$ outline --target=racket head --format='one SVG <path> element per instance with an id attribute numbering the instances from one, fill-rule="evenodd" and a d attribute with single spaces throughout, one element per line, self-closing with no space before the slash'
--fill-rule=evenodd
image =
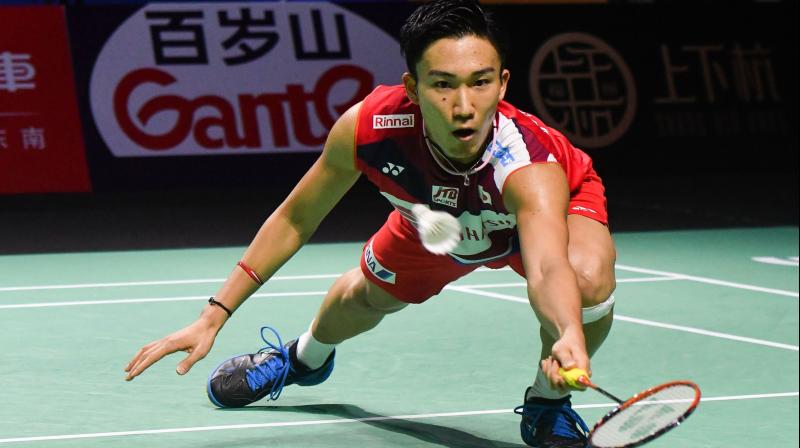
<path id="1" fill-rule="evenodd" d="M 594 426 L 589 436 L 589 446 L 595 448 L 631 448 L 640 446 L 660 436 L 679 425 L 695 410 L 700 401 L 701 395 L 700 387 L 690 381 L 673 381 L 650 388 L 635 395 L 607 414 Z"/>

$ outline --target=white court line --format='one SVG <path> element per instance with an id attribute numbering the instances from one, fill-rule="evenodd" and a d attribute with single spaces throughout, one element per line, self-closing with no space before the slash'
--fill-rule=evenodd
<path id="1" fill-rule="evenodd" d="M 517 287 L 523 287 L 527 286 L 527 282 L 512 282 L 508 283 L 475 284 L 464 285 L 462 286 L 473 288 L 494 288 Z M 647 282 L 668 281 L 679 280 L 681 279 L 670 277 L 643 277 L 639 278 L 616 279 L 616 283 L 626 283 Z"/>
<path id="2" fill-rule="evenodd" d="M 206 426 L 113 432 L 24 437 L 0 439 L 0 444 L 64 440 L 119 437 L 162 434 L 215 431 L 223 430 L 252 429 L 298 426 L 312 426 L 336 424 L 348 424 L 366 422 L 393 420 L 414 420 L 434 418 L 455 417 L 498 414 L 506 414 L 514 412 L 510 409 L 490 410 L 402 415 L 392 416 L 380 416 L 350 419 L 335 419 L 264 423 L 225 425 Z M 798 392 L 731 396 L 701 398 L 701 401 L 716 401 L 745 400 L 771 398 L 798 397 Z M 600 404 L 574 405 L 574 409 L 603 408 L 611 408 L 619 406 L 615 403 L 602 403 Z"/>
<path id="3" fill-rule="evenodd" d="M 186 296 L 151 298 L 139 298 L 112 300 L 95 300 L 73 301 L 47 302 L 24 304 L 4 304 L 0 305 L 0 309 L 39 308 L 67 306 L 95 305 L 116 304 L 147 303 L 170 302 L 201 300 L 207 300 L 209 296 L 205 295 L 203 296 Z M 297 296 L 318 295 L 324 295 L 325 292 L 289 292 L 285 293 L 261 293 L 253 294 L 252 297 Z M 504 283 L 488 284 L 466 285 L 471 288 L 496 288 L 518 286 L 526 286 L 526 282 L 516 282 L 514 283 Z M 628 279 L 626 280 L 647 281 L 652 281 L 671 280 L 671 278 L 653 277 L 652 278 Z M 296 276 L 294 277 L 313 278 L 332 278 L 338 276 L 334 274 L 329 277 L 323 277 L 322 275 L 312 276 Z M 297 279 L 293 277 L 291 278 L 284 277 L 280 280 Z M 620 280 L 617 282 L 622 282 L 625 280 Z"/>
<path id="4" fill-rule="evenodd" d="M 800 351 L 798 346 L 757 339 L 739 336 L 723 333 L 683 326 L 676 325 L 641 319 L 619 315 L 615 315 L 614 319 L 642 325 L 650 326 L 686 332 L 738 341 L 784 349 L 794 351 Z"/>
<path id="5" fill-rule="evenodd" d="M 662 328 L 686 332 L 708 336 L 749 343 L 794 351 L 800 351 L 800 347 L 793 345 L 746 337 L 683 326 L 641 319 L 615 314 L 613 319 L 642 325 Z M 503 300 L 528 304 L 528 299 L 509 295 L 484 291 L 463 286 L 455 286 L 449 285 L 444 288 L 446 289 Z"/>
<path id="6" fill-rule="evenodd" d="M 141 286 L 177 285 L 186 284 L 222 283 L 227 279 L 223 278 L 212 278 L 210 279 L 195 279 L 152 281 L 122 282 L 98 283 L 47 285 L 16 286 L 4 287 L 0 287 L 0 292 L 11 291 L 23 291 L 42 290 L 65 289 L 97 288 Z M 275 276 L 270 278 L 268 282 L 277 281 L 288 281 L 318 279 L 331 279 L 340 277 L 342 273 L 337 274 L 292 275 L 282 276 Z M 510 270 L 510 268 L 492 269 L 482 267 L 473 272 L 483 273 L 495 271 L 503 271 Z"/>
<path id="7" fill-rule="evenodd" d="M 632 272 L 643 273 L 660 276 L 649 280 L 629 279 L 619 279 L 619 283 L 640 281 L 679 280 L 689 280 L 698 282 L 768 293 L 773 294 L 800 298 L 800 294 L 796 292 L 731 282 L 709 278 L 670 272 L 660 271 L 617 264 L 616 269 Z M 78 284 L 56 285 L 40 285 L 22 286 L 0 287 L 0 292 L 58 289 L 91 288 L 137 286 L 184 284 L 223 283 L 225 279 L 200 279 L 153 281 Z M 270 281 L 336 278 L 342 274 L 321 274 L 319 275 L 275 276 Z M 508 266 L 497 270 L 482 267 L 473 272 L 490 272 L 511 270 Z"/>
<path id="8" fill-rule="evenodd" d="M 761 292 L 792 297 L 800 297 L 800 293 L 792 291 L 761 287 L 757 286 L 714 279 L 710 278 L 688 275 L 677 273 L 640 268 L 617 264 L 615 268 L 621 270 L 632 272 L 672 277 L 678 279 L 689 280 L 704 283 L 730 287 Z"/>
<path id="9" fill-rule="evenodd" d="M 789 257 L 786 259 L 770 256 L 760 256 L 758 257 L 752 257 L 751 259 L 756 262 L 768 264 L 787 266 L 792 266 L 796 267 L 800 266 L 800 261 L 799 263 L 798 257 Z"/>
<path id="10" fill-rule="evenodd" d="M 629 283 L 644 282 L 667 281 L 681 280 L 680 278 L 674 277 L 641 277 L 637 278 L 630 278 L 616 279 L 616 283 Z"/>
<path id="11" fill-rule="evenodd" d="M 80 301 L 58 302 L 53 302 L 22 304 L 18 304 L 0 305 L 0 309 L 33 308 L 91 305 L 126 304 L 135 303 L 170 302 L 204 300 L 208 300 L 209 295 L 197 296 L 167 297 L 159 298 L 143 298 L 110 300 Z M 254 294 L 250 297 L 275 297 L 298 296 L 324 296 L 328 291 L 310 291 L 308 292 L 292 292 L 258 293 Z"/>
<path id="12" fill-rule="evenodd" d="M 0 287 L 0 292 L 7 291 L 21 291 L 42 290 L 65 289 L 95 288 L 116 287 L 143 286 L 169 285 L 192 284 L 217 283 L 222 283 L 227 279 L 223 278 L 213 279 L 194 279 L 176 280 L 154 281 L 125 282 L 103 283 L 72 284 L 60 285 L 45 285 Z M 269 281 L 305 280 L 314 279 L 319 279 L 338 278 L 342 274 L 319 274 L 317 275 L 275 276 L 269 279 Z"/>
<path id="13" fill-rule="evenodd" d="M 665 277 L 652 278 L 646 281 L 656 281 L 678 279 L 684 279 L 719 285 L 783 295 L 799 296 L 792 292 L 722 281 L 718 280 L 680 274 L 621 265 L 617 265 L 618 269 L 634 272 L 660 275 Z M 716 337 L 798 351 L 797 346 L 715 332 L 695 328 L 674 325 L 616 315 L 617 319 L 634 323 L 659 327 Z M 24 304 L 10 304 L 0 305 L 0 309 L 25 308 L 34 308 L 66 306 L 115 304 L 179 301 L 190 300 L 205 300 L 206 296 L 190 296 L 188 297 L 156 298 L 124 299 L 119 300 L 59 302 Z M 528 303 L 527 299 L 484 291 L 464 286 L 449 285 L 444 288 L 505 300 L 524 303 Z M 335 277 L 339 274 L 324 274 L 305 276 L 277 276 L 272 279 L 293 280 L 315 278 L 330 278 Z M 325 292 L 299 293 L 270 293 L 254 294 L 255 297 L 288 296 L 295 295 L 324 295 Z M 475 272 L 492 272 L 496 270 L 480 268 Z M 63 287 L 89 287 L 85 285 L 59 285 Z M 23 288 L 53 288 L 58 285 L 41 287 L 20 287 Z M 472 287 L 490 287 L 487 285 L 478 285 Z M 511 270 L 507 267 L 499 270 Z M 146 282 L 137 282 L 134 284 L 143 284 Z M 629 279 L 643 281 L 643 279 Z"/>

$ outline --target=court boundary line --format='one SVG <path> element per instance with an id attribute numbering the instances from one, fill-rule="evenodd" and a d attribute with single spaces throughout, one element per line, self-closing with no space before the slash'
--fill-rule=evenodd
<path id="1" fill-rule="evenodd" d="M 158 280 L 149 281 L 115 282 L 74 284 L 48 285 L 36 285 L 20 286 L 0 287 L 0 292 L 41 290 L 64 289 L 78 289 L 118 287 L 153 286 L 190 284 L 219 283 L 223 283 L 227 278 L 211 278 L 209 279 Z M 338 273 L 336 274 L 285 275 L 272 276 L 268 281 L 286 281 L 337 278 L 344 274 Z M 504 271 L 511 270 L 510 268 L 492 269 L 482 267 L 475 270 L 474 272 L 483 272 Z"/>
<path id="2" fill-rule="evenodd" d="M 800 351 L 799 346 L 760 339 L 741 336 L 698 328 L 678 325 L 615 314 L 615 320 L 624 321 L 641 325 L 674 330 L 707 336 L 795 351 Z M 208 300 L 207 294 L 200 296 L 190 296 L 104 300 L 73 301 L 63 302 L 47 302 L 16 304 L 0 304 L 0 309 L 44 308 L 70 306 L 99 305 L 192 301 Z M 448 285 L 443 289 L 519 303 L 529 303 L 527 298 L 485 291 L 475 288 L 480 287 L 487 288 L 489 285 L 467 285 L 463 286 L 457 285 Z M 251 296 L 256 298 L 296 296 L 325 296 L 328 291 L 307 291 L 305 292 L 289 292 L 255 293 Z M 509 285 L 507 282 L 499 285 Z"/>
<path id="3" fill-rule="evenodd" d="M 180 296 L 148 298 L 139 298 L 100 300 L 87 300 L 65 301 L 22 303 L 9 304 L 0 304 L 0 309 L 45 308 L 51 307 L 118 304 L 173 302 L 207 300 L 210 295 L 193 295 L 191 296 Z M 259 293 L 252 294 L 251 297 L 279 297 L 283 295 L 288 296 L 304 296 L 325 295 L 327 291 L 311 291 L 307 292 Z M 478 288 L 489 288 L 518 287 L 527 285 L 523 282 L 516 282 L 514 283 L 505 283 L 465 285 L 465 287 Z M 657 277 L 650 278 L 622 279 L 618 280 L 618 283 L 626 283 L 625 279 L 631 282 L 645 282 L 669 280 L 672 279 Z"/>
<path id="4" fill-rule="evenodd" d="M 639 278 L 633 278 L 617 279 L 615 283 L 636 283 L 641 282 L 641 283 L 665 281 L 676 281 L 681 279 L 669 277 L 641 277 Z M 453 285 L 456 286 L 464 286 L 474 288 L 494 288 L 517 287 L 527 287 L 527 282 L 510 282 L 508 283 L 475 284 L 463 285 Z"/>
<path id="5" fill-rule="evenodd" d="M 95 305 L 116 304 L 147 303 L 159 302 L 204 300 L 208 299 L 209 295 L 191 296 L 181 296 L 154 298 L 139 298 L 102 300 L 88 300 L 66 301 L 22 303 L 10 304 L 0 304 L 0 309 L 39 308 L 66 306 Z M 320 292 L 316 291 L 314 292 L 259 293 L 252 294 L 251 297 L 272 297 L 284 295 L 291 296 L 318 295 L 326 295 L 325 291 Z M 526 286 L 525 282 L 516 282 L 512 283 L 472 284 L 464 286 L 475 288 L 492 288 L 513 287 Z M 643 278 L 621 279 L 617 283 L 638 282 L 651 282 L 669 280 L 673 280 L 670 278 L 654 277 L 641 277 Z M 281 280 L 294 280 L 311 277 L 316 278 L 322 278 L 322 276 L 293 276 L 293 278 L 281 278 Z"/>
<path id="6" fill-rule="evenodd" d="M 745 284 L 686 274 L 642 268 L 621 264 L 616 264 L 615 269 L 624 271 L 648 274 L 676 280 L 686 280 L 734 288 L 792 297 L 800 298 L 800 293 L 791 291 Z M 67 285 L 38 285 L 22 286 L 0 287 L 0 292 L 51 289 L 63 289 L 105 287 L 143 286 L 154 285 L 182 284 L 203 283 L 221 283 L 226 279 L 196 279 L 190 280 L 141 281 L 135 282 L 98 283 Z M 273 277 L 268 281 L 301 280 L 323 278 L 336 278 L 342 274 L 318 274 L 316 275 L 305 275 L 277 276 Z M 480 267 L 473 272 L 484 272 L 507 271 L 511 268 L 491 269 Z"/>
<path id="7" fill-rule="evenodd" d="M 655 275 L 659 275 L 698 282 L 728 287 L 755 291 L 798 298 L 800 293 L 792 291 L 757 286 L 715 279 L 711 278 L 657 270 L 635 267 L 626 265 L 616 264 L 615 269 L 631 272 L 641 273 Z"/>
<path id="8" fill-rule="evenodd" d="M 216 283 L 222 283 L 227 279 L 223 278 L 213 278 L 209 279 L 195 279 L 173 280 L 149 281 L 123 282 L 94 283 L 78 284 L 50 285 L 40 285 L 0 287 L 0 292 L 64 289 L 84 289 L 97 288 L 120 287 L 153 286 Z M 275 276 L 269 279 L 269 281 L 305 280 L 315 279 L 338 278 L 342 274 L 316 274 L 310 275 Z"/>
<path id="9" fill-rule="evenodd" d="M 201 296 L 183 296 L 171 297 L 149 298 L 142 298 L 107 300 L 65 301 L 67 302 L 47 302 L 16 304 L 6 304 L 0 305 L 0 309 L 40 308 L 70 306 L 95 305 L 106 305 L 121 304 L 144 303 L 172 302 L 208 300 L 210 295 L 203 295 Z M 314 296 L 319 295 L 324 296 L 328 291 L 306 291 L 304 292 L 286 292 L 264 293 L 255 293 L 250 296 L 255 298 L 293 296 Z"/>
<path id="10" fill-rule="evenodd" d="M 800 351 L 800 347 L 788 344 L 741 336 L 697 328 L 654 321 L 636 318 L 615 314 L 613 319 L 642 325 L 674 330 L 714 337 L 736 341 L 784 349 L 792 351 Z M 445 289 L 496 299 L 520 303 L 529 304 L 529 299 L 514 296 L 473 289 L 467 286 L 461 286 L 447 285 Z"/>
<path id="11" fill-rule="evenodd" d="M 222 425 L 126 431 L 95 433 L 71 434 L 44 436 L 34 436 L 0 439 L 0 444 L 86 439 L 180 433 L 246 429 L 254 429 L 297 426 L 315 426 L 335 424 L 346 424 L 376 421 L 397 420 L 413 420 L 437 418 L 471 416 L 513 413 L 513 409 L 499 409 L 493 410 L 471 411 L 383 416 L 368 417 L 351 419 L 344 418 L 317 420 L 304 420 L 300 421 Z M 796 392 L 786 392 L 782 393 L 758 394 L 700 398 L 701 402 L 724 401 L 797 397 L 800 393 Z M 612 408 L 619 405 L 616 403 L 597 403 L 599 404 L 574 405 L 573 409 L 583 409 L 608 407 Z M 668 400 L 664 402 L 673 402 L 676 400 Z"/>

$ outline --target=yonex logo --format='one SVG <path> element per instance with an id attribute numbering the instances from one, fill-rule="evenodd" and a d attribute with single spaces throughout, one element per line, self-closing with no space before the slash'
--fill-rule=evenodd
<path id="1" fill-rule="evenodd" d="M 373 115 L 373 129 L 400 128 L 414 128 L 414 114 L 396 114 L 394 115 Z"/>
<path id="2" fill-rule="evenodd" d="M 382 172 L 386 174 L 390 173 L 394 176 L 396 176 L 400 174 L 405 168 L 402 166 L 387 162 L 387 165 L 382 168 Z"/>
<path id="3" fill-rule="evenodd" d="M 379 279 L 390 284 L 395 284 L 396 275 L 395 273 L 384 268 L 373 255 L 372 242 L 371 240 L 364 253 L 364 257 L 365 263 L 370 271 Z"/>
<path id="4" fill-rule="evenodd" d="M 436 203 L 442 204 L 447 206 L 455 208 L 457 207 L 457 203 L 459 191 L 458 188 L 439 186 L 434 185 L 432 188 L 432 201 Z"/>

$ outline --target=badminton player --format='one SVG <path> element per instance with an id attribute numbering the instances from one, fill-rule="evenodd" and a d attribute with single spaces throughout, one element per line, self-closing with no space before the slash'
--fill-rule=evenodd
<path id="1" fill-rule="evenodd" d="M 208 397 L 219 407 L 241 407 L 266 397 L 277 399 L 285 385 L 311 386 L 325 381 L 332 372 L 337 345 L 377 326 L 386 315 L 428 300 L 449 283 L 482 266 L 497 268 L 508 266 L 526 279 L 533 321 L 541 325 L 541 361 L 538 366 L 519 364 L 519 368 L 531 371 L 531 381 L 525 392 L 521 427 L 523 440 L 533 447 L 584 447 L 587 427 L 571 407 L 570 393 L 557 369 L 579 368 L 591 372 L 589 359 L 607 336 L 612 323 L 615 250 L 608 228 L 604 188 L 587 155 L 539 119 L 503 101 L 510 80 L 499 26 L 474 0 L 439 0 L 419 6 L 401 29 L 401 48 L 408 64 L 400 85 L 379 87 L 340 117 L 328 135 L 322 154 L 280 206 L 267 219 L 220 290 L 191 325 L 143 347 L 125 368 L 129 381 L 166 355 L 181 350 L 190 354 L 176 366 L 181 376 L 208 353 L 216 336 L 230 316 L 308 240 L 322 220 L 362 174 L 366 176 L 394 207 L 383 226 L 365 243 L 359 266 L 343 274 L 331 287 L 305 333 L 287 343 L 268 344 L 262 351 L 225 360 L 212 372 L 207 387 Z M 435 328 L 414 329 L 435 335 Z"/>

